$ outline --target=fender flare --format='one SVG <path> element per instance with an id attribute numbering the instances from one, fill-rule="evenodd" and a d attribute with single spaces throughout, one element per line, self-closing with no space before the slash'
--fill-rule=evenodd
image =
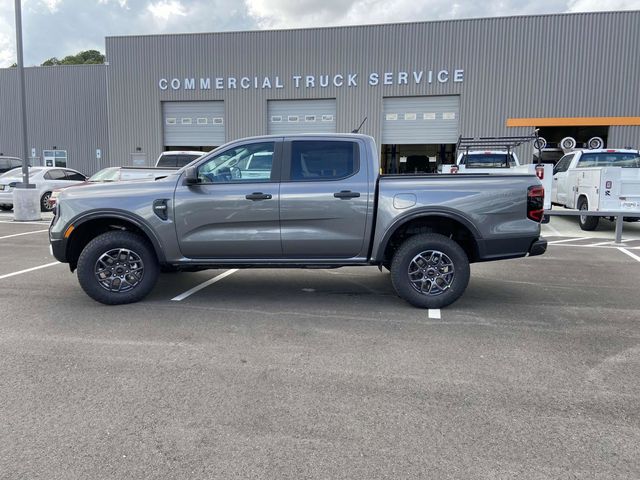
<path id="1" fill-rule="evenodd" d="M 127 211 L 112 209 L 101 209 L 92 211 L 84 212 L 74 218 L 66 224 L 65 229 L 71 224 L 76 228 L 92 220 L 113 218 L 126 221 L 138 227 L 147 237 L 151 243 L 159 263 L 162 263 L 166 261 L 162 244 L 152 228 L 140 217 Z M 69 249 L 70 241 L 66 248 Z"/>
<path id="2" fill-rule="evenodd" d="M 442 217 L 456 221 L 466 227 L 471 233 L 476 243 L 483 238 L 474 224 L 467 218 L 457 210 L 440 207 L 426 207 L 418 210 L 414 210 L 397 218 L 387 229 L 384 234 L 376 253 L 375 259 L 378 263 L 384 258 L 384 254 L 391 238 L 400 227 L 409 222 L 419 218 L 436 217 Z"/>

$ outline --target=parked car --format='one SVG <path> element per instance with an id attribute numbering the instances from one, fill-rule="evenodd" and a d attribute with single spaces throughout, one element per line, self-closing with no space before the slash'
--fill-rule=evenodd
<path id="1" fill-rule="evenodd" d="M 0 156 L 0 174 L 4 173 L 8 171 L 22 166 L 22 160 L 18 158 L 14 157 Z"/>
<path id="2" fill-rule="evenodd" d="M 380 175 L 379 150 L 372 137 L 356 134 L 319 134 L 315 135 L 266 136 L 237 140 L 217 149 L 175 174 L 154 182 L 106 184 L 63 190 L 49 233 L 53 256 L 77 272 L 80 285 L 90 297 L 105 304 L 123 304 L 140 300 L 152 290 L 162 267 L 187 270 L 229 267 L 273 267 L 320 268 L 375 265 L 390 269 L 392 284 L 400 297 L 421 308 L 439 308 L 452 303 L 464 293 L 470 277 L 469 263 L 543 254 L 547 243 L 540 236 L 544 192 L 536 175 Z M 251 156 L 260 158 L 262 177 L 237 167 Z M 219 165 L 230 157 L 236 157 L 235 172 L 210 174 L 212 165 Z"/>
<path id="3" fill-rule="evenodd" d="M 205 152 L 195 151 L 167 151 L 160 154 L 156 162 L 155 167 L 160 167 L 164 168 L 169 167 L 176 167 L 180 168 L 185 166 L 205 154 Z"/>
<path id="4" fill-rule="evenodd" d="M 95 183 L 117 182 L 122 181 L 145 180 L 154 180 L 165 177 L 177 171 L 177 169 L 169 168 L 139 167 L 107 167 L 97 172 L 86 180 L 86 182 L 80 183 L 53 190 L 48 200 L 51 210 L 55 207 L 60 192 L 65 189 Z"/>
<path id="5" fill-rule="evenodd" d="M 86 181 L 86 176 L 75 170 L 57 167 L 31 167 L 29 170 L 29 181 L 35 185 L 40 197 L 40 205 L 42 211 L 51 211 L 52 208 L 49 203 L 49 199 L 53 190 L 61 187 L 78 184 Z M 5 210 L 11 210 L 13 207 L 13 190 L 17 183 L 22 182 L 22 168 L 17 168 L 7 172 L 0 176 L 0 209 Z"/>

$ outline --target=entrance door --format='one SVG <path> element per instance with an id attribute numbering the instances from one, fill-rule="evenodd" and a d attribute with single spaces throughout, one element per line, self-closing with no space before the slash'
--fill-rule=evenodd
<path id="1" fill-rule="evenodd" d="M 283 165 L 283 180 L 280 191 L 281 199 L 280 215 L 283 253 L 285 258 L 356 258 L 367 254 L 362 251 L 367 248 L 364 238 L 370 202 L 368 188 L 368 164 L 360 158 L 365 145 L 357 140 L 345 139 L 341 140 L 331 139 L 310 138 L 287 142 L 285 149 L 287 153 Z"/>
<path id="2" fill-rule="evenodd" d="M 244 258 L 278 258 L 282 256 L 279 220 L 279 189 L 281 141 L 255 141 L 235 145 L 214 156 L 210 156 L 200 162 L 197 168 L 199 183 L 195 185 L 178 184 L 175 195 L 175 215 L 178 240 L 182 254 L 189 258 L 223 259 Z"/>

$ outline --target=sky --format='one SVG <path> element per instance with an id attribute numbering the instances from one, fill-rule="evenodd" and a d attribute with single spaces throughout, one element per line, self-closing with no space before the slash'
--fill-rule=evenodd
<path id="1" fill-rule="evenodd" d="M 104 40 L 105 36 L 126 35 L 228 31 L 368 24 L 536 14 L 614 10 L 640 10 L 640 0 L 503 0 L 352 0 L 22 0 L 24 59 L 26 66 L 38 65 L 52 57 L 60 58 L 89 49 L 96 49 L 104 53 Z M 16 61 L 14 0 L 0 0 L 0 67 L 7 67 Z"/>

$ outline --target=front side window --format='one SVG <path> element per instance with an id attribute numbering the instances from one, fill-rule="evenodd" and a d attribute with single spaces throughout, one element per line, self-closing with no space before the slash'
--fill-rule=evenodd
<path id="1" fill-rule="evenodd" d="M 557 173 L 561 173 L 567 171 L 572 160 L 574 156 L 574 154 L 570 154 L 572 155 L 567 155 L 562 158 L 555 166 L 553 172 L 554 176 Z"/>
<path id="2" fill-rule="evenodd" d="M 358 152 L 358 143 L 349 141 L 292 141 L 292 148 L 290 177 L 292 181 L 327 181 L 344 179 L 356 173 L 359 169 Z"/>
<path id="3" fill-rule="evenodd" d="M 213 157 L 198 167 L 198 176 L 200 183 L 252 182 L 270 182 L 272 173 L 275 142 L 260 142 L 233 147 L 224 151 Z"/>

